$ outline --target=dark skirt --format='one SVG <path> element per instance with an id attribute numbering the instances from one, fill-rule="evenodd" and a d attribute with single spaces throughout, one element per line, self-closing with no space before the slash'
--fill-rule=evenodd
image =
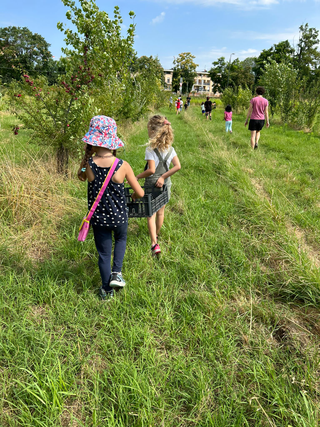
<path id="1" fill-rule="evenodd" d="M 249 125 L 248 129 L 251 131 L 261 131 L 264 126 L 265 122 L 265 120 L 261 120 L 251 119 L 250 118 Z"/>

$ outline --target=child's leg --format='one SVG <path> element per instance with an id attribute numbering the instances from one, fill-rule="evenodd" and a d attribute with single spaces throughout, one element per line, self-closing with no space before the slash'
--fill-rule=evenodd
<path id="1" fill-rule="evenodd" d="M 112 272 L 114 272 L 121 273 L 123 261 L 126 249 L 127 233 L 128 223 L 126 223 L 113 229 L 115 242 L 114 249 L 113 265 Z"/>
<path id="2" fill-rule="evenodd" d="M 150 217 L 147 218 L 149 234 L 151 239 L 151 244 L 152 246 L 156 244 L 156 225 L 155 221 L 156 217 L 156 213 Z"/>
<path id="3" fill-rule="evenodd" d="M 225 129 L 227 133 L 229 129 L 229 125 L 227 120 L 225 123 Z"/>
<path id="4" fill-rule="evenodd" d="M 158 235 L 160 231 L 163 224 L 164 218 L 164 213 L 166 205 L 165 205 L 156 212 L 156 235 Z"/>
<path id="5" fill-rule="evenodd" d="M 109 285 L 110 278 L 111 274 L 111 262 L 112 242 L 112 238 L 111 231 L 107 227 L 96 226 L 91 228 L 93 228 L 95 243 L 99 256 L 98 264 L 102 281 L 102 287 L 106 292 L 110 292 L 112 289 Z"/>

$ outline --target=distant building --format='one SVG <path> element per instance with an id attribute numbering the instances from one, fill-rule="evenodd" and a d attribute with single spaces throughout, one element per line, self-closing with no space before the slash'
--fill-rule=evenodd
<path id="1" fill-rule="evenodd" d="M 172 86 L 173 70 L 167 69 L 162 70 L 164 71 L 165 89 L 172 91 Z"/>
<path id="2" fill-rule="evenodd" d="M 212 96 L 213 96 L 213 92 L 212 91 L 213 87 L 213 83 L 207 71 L 197 71 L 197 76 L 195 77 L 193 86 L 189 92 L 193 92 L 201 94 L 206 94 Z M 165 89 L 168 90 L 172 91 L 172 86 L 173 70 L 171 69 L 164 69 L 164 71 Z"/>

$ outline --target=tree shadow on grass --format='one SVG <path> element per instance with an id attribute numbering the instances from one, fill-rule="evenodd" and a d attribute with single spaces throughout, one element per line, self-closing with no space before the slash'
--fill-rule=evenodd
<path id="1" fill-rule="evenodd" d="M 14 253 L 8 251 L 4 244 L 0 249 L 1 255 L 0 268 L 0 272 L 4 271 L 4 275 L 13 275 L 18 279 L 29 278 L 36 283 L 46 280 L 57 285 L 66 285 L 70 286 L 79 294 L 89 290 L 97 290 L 101 285 L 101 280 L 98 265 L 98 254 L 95 246 L 92 229 L 91 229 L 85 242 L 77 241 L 78 229 L 79 215 L 73 215 L 63 222 L 63 226 L 59 231 L 58 245 L 52 247 L 45 259 L 38 262 L 27 257 L 22 248 L 18 248 Z M 134 220 L 130 223 L 128 231 L 128 241 L 146 235 L 147 230 L 146 221 L 143 222 Z"/>

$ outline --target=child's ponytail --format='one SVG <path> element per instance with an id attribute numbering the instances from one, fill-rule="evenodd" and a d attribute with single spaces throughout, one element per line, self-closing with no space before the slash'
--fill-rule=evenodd
<path id="1" fill-rule="evenodd" d="M 78 178 L 82 181 L 85 176 L 85 171 L 88 166 L 88 161 L 89 159 L 92 155 L 92 148 L 94 148 L 90 145 L 88 144 L 86 145 L 85 154 L 83 159 L 81 162 L 80 167 L 78 171 Z"/>

